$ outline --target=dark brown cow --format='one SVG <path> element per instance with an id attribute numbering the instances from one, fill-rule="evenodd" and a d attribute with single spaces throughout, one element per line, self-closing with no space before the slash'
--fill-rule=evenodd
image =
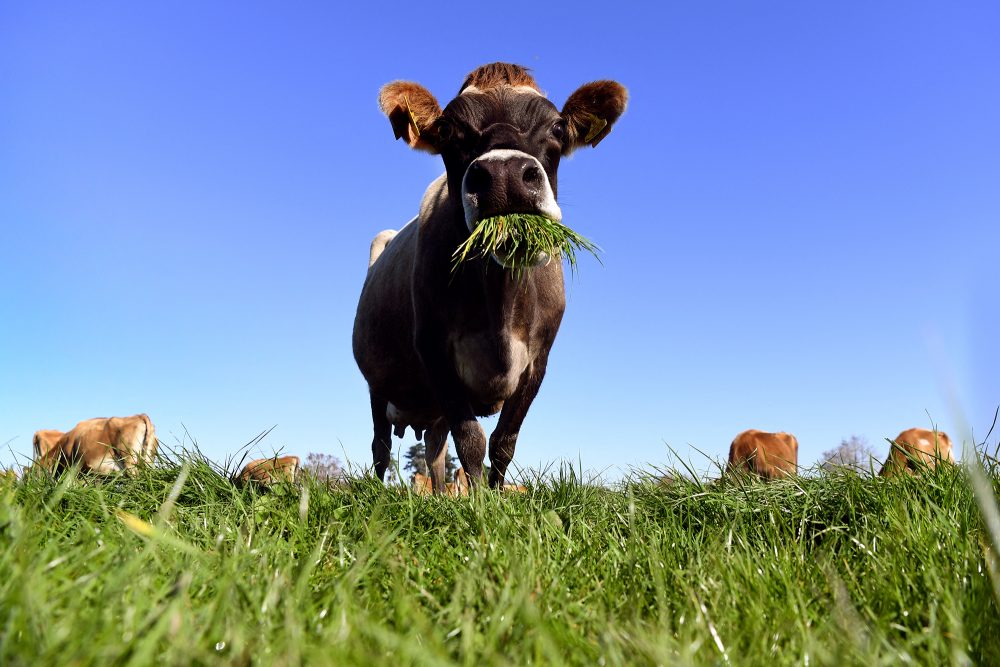
<path id="1" fill-rule="evenodd" d="M 561 112 L 541 94 L 532 76 L 522 67 L 496 62 L 473 71 L 443 111 L 431 93 L 416 83 L 396 81 L 383 87 L 378 100 L 396 134 L 412 147 L 442 156 L 446 172 L 429 186 L 416 217 L 385 244 L 385 233 L 373 245 L 369 271 L 360 297 L 353 333 L 353 353 L 370 389 L 374 436 L 372 445 L 375 475 L 382 479 L 389 464 L 393 426 L 399 434 L 408 426 L 418 433 L 426 429 L 426 455 L 436 493 L 444 492 L 444 464 L 449 430 L 454 439 L 458 456 L 474 485 L 480 478 L 488 442 L 476 417 L 501 413 L 489 441 L 490 486 L 501 487 L 514 451 L 519 429 L 542 381 L 548 357 L 566 306 L 561 262 L 535 257 L 536 266 L 519 277 L 496 257 L 471 259 L 452 272 L 452 255 L 480 219 L 505 213 L 535 213 L 562 219 L 556 199 L 559 159 L 584 145 L 597 146 L 626 108 L 627 92 L 613 80 L 586 84 L 571 95 Z"/>
<path id="2" fill-rule="evenodd" d="M 266 486 L 282 481 L 294 483 L 300 466 L 300 458 L 296 456 L 286 456 L 252 460 L 244 466 L 237 479 L 240 483 L 245 484 L 252 482 Z"/>
<path id="3" fill-rule="evenodd" d="M 907 472 L 913 474 L 921 467 L 925 466 L 932 469 L 940 462 L 954 463 L 951 441 L 946 433 L 920 428 L 913 428 L 902 431 L 891 444 L 890 453 L 879 474 L 886 477 Z"/>
<path id="4" fill-rule="evenodd" d="M 54 472 L 79 463 L 81 470 L 105 474 L 125 470 L 132 470 L 139 464 L 152 465 L 158 444 L 153 426 L 147 415 L 141 414 L 128 417 L 96 418 L 80 422 L 73 429 L 54 438 L 58 431 L 46 430 L 36 432 L 33 440 L 36 462 Z"/>
<path id="5" fill-rule="evenodd" d="M 785 432 L 771 433 L 752 429 L 740 433 L 732 442 L 729 454 L 729 469 L 742 469 L 770 480 L 796 473 L 798 442 L 794 436 Z"/>

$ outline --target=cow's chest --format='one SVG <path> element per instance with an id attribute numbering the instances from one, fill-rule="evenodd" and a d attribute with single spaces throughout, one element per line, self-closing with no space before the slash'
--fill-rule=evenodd
<path id="1" fill-rule="evenodd" d="M 486 331 L 453 333 L 449 338 L 451 358 L 457 374 L 476 402 L 490 404 L 506 400 L 516 389 L 523 373 L 533 361 L 533 355 L 527 340 L 515 332 L 503 332 L 496 334 Z"/>

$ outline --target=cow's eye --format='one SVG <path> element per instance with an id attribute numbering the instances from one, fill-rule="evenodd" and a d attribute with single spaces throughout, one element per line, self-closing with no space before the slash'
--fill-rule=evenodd
<path id="1" fill-rule="evenodd" d="M 448 121 L 442 119 L 437 121 L 436 126 L 436 134 L 440 142 L 449 142 L 454 136 L 454 126 Z"/>
<path id="2" fill-rule="evenodd" d="M 551 130 L 551 133 L 554 138 L 561 141 L 565 135 L 565 122 L 561 120 L 554 124 Z"/>

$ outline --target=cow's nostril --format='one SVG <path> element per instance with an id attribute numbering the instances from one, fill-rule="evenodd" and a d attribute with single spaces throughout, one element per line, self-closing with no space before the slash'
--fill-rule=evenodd
<path id="1" fill-rule="evenodd" d="M 473 163 L 468 169 L 465 179 L 465 186 L 468 193 L 483 194 L 489 191 L 492 181 L 492 177 L 488 170 L 481 164 L 477 163 Z"/>
<path id="2" fill-rule="evenodd" d="M 522 179 L 525 185 L 534 187 L 538 187 L 541 185 L 542 177 L 542 172 L 536 165 L 531 165 L 523 172 Z"/>

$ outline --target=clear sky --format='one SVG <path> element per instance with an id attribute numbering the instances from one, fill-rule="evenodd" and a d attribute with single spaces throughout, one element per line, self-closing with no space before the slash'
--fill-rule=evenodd
<path id="1" fill-rule="evenodd" d="M 735 433 L 750 427 L 796 433 L 805 465 L 849 435 L 864 436 L 883 455 L 886 437 L 932 420 L 961 438 L 951 395 L 978 436 L 985 435 L 1000 397 L 998 266 L 1000 239 L 1000 7 L 994 3 L 666 3 L 652 10 L 638 4 L 466 3 L 461 9 L 416 3 L 133 3 L 4 3 L 0 7 L 0 442 L 4 464 L 30 452 L 34 429 L 67 428 L 84 418 L 148 412 L 167 445 L 188 430 L 207 454 L 221 460 L 262 430 L 278 425 L 258 451 L 325 452 L 369 465 L 371 428 L 366 386 L 350 354 L 352 321 L 373 234 L 412 218 L 425 186 L 443 170 L 440 160 L 397 143 L 375 100 L 380 85 L 398 78 L 420 81 L 446 103 L 472 68 L 499 59 L 528 66 L 557 106 L 586 81 L 612 77 L 630 88 L 630 106 L 606 141 L 561 163 L 559 196 L 566 222 L 604 247 L 603 266 L 588 258 L 568 286 L 568 307 L 542 388 L 521 431 L 515 465 L 566 460 L 614 478 L 629 466 L 669 464 L 672 452 L 702 468 L 725 455 Z"/>

